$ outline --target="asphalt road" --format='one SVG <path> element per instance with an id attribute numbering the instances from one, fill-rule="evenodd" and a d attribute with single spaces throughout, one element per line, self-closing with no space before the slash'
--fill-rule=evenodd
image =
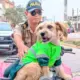
<path id="1" fill-rule="evenodd" d="M 68 53 L 64 54 L 64 56 L 62 58 L 63 63 L 64 63 L 70 67 L 73 73 L 74 72 L 80 72 L 80 49 L 73 48 L 73 52 L 76 54 L 72 54 Z"/>

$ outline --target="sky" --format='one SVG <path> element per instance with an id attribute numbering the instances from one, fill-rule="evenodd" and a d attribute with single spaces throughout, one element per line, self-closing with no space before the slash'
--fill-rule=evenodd
<path id="1" fill-rule="evenodd" d="M 42 0 L 43 14 L 43 16 L 45 16 L 49 19 L 51 19 L 57 21 L 63 21 L 64 19 L 64 0 Z M 67 9 L 67 15 L 70 16 L 72 15 L 72 7 L 74 10 L 74 15 L 76 15 L 77 13 L 77 7 L 78 9 L 78 13 L 79 15 L 80 13 L 80 0 L 68 0 Z M 9 1 L 14 1 L 16 6 L 21 5 L 24 7 L 26 7 L 26 5 L 29 0 L 11 0 Z"/>

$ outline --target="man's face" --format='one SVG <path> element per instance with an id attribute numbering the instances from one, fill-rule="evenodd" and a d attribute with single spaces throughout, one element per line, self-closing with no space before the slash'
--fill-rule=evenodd
<path id="1" fill-rule="evenodd" d="M 32 12 L 27 12 L 27 14 L 26 14 L 29 21 L 30 22 L 36 24 L 40 22 L 41 21 L 42 11 L 43 10 L 35 9 L 37 10 L 33 10 Z"/>

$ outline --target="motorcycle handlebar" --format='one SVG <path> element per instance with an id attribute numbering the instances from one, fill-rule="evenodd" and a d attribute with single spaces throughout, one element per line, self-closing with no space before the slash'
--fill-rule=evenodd
<path id="1" fill-rule="evenodd" d="M 70 48 L 67 48 L 61 47 L 62 49 L 62 54 L 61 54 L 63 57 L 64 53 L 76 54 L 75 53 L 71 51 L 74 51 Z"/>

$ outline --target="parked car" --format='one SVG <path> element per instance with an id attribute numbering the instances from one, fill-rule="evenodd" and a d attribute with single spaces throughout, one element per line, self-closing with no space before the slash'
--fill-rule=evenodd
<path id="1" fill-rule="evenodd" d="M 17 53 L 17 49 L 13 39 L 13 31 L 10 25 L 6 22 L 0 22 L 0 54 L 10 54 Z"/>

